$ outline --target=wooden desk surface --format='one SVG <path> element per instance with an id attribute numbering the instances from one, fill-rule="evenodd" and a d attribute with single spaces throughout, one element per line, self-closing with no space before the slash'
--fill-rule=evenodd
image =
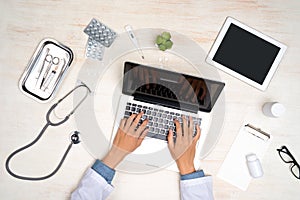
<path id="1" fill-rule="evenodd" d="M 213 151 L 202 163 L 202 168 L 214 177 L 214 199 L 298 199 L 300 182 L 291 175 L 288 165 L 283 163 L 275 150 L 285 143 L 300 163 L 299 127 L 300 113 L 300 70 L 299 66 L 300 44 L 300 1 L 296 0 L 282 1 L 278 0 L 258 1 L 254 0 L 216 1 L 203 0 L 129 1 L 125 0 L 99 1 L 68 0 L 64 1 L 24 1 L 1 1 L 0 6 L 0 69 L 0 114 L 0 158 L 0 193 L 1 199 L 68 199 L 72 190 L 76 187 L 85 170 L 95 161 L 81 145 L 74 146 L 58 174 L 46 181 L 34 182 L 20 181 L 9 176 L 5 170 L 4 163 L 9 153 L 32 140 L 45 122 L 45 114 L 49 107 L 55 100 L 46 104 L 39 104 L 22 94 L 18 88 L 18 81 L 35 49 L 40 40 L 45 37 L 52 37 L 67 45 L 74 51 L 76 58 L 57 96 L 61 96 L 73 87 L 78 73 L 84 61 L 84 53 L 87 37 L 82 31 L 92 17 L 99 19 L 118 32 L 123 32 L 124 25 L 130 24 L 135 28 L 159 28 L 173 30 L 183 34 L 196 41 L 207 53 L 213 43 L 226 17 L 231 16 L 286 44 L 288 49 L 267 91 L 261 92 L 220 71 L 220 76 L 226 84 L 226 117 L 220 140 Z M 274 139 L 265 156 L 263 163 L 265 174 L 263 178 L 252 181 L 246 193 L 215 177 L 244 119 L 251 121 L 273 135 Z M 178 175 L 174 172 L 163 170 L 155 173 L 140 175 L 117 173 L 113 182 L 115 190 L 108 199 L 179 199 L 178 184 Z M 54 169 L 68 143 L 69 133 L 77 126 L 72 119 L 68 124 L 49 130 L 38 144 L 26 152 L 15 157 L 11 164 L 17 173 L 30 175 L 43 175 Z M 281 118 L 268 118 L 261 113 L 261 106 L 267 101 L 278 101 L 284 104 L 287 110 Z"/>

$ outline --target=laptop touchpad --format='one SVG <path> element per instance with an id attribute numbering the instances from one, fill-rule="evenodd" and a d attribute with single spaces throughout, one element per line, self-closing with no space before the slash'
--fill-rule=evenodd
<path id="1" fill-rule="evenodd" d="M 160 140 L 154 138 L 146 137 L 143 141 L 140 147 L 139 147 L 132 153 L 135 154 L 149 154 L 157 152 L 163 150 L 164 148 L 168 148 L 167 146 L 167 142 Z"/>

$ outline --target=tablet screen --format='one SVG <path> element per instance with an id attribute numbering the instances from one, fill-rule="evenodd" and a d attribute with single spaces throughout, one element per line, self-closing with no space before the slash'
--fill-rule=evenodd
<path id="1" fill-rule="evenodd" d="M 281 48 L 239 27 L 232 23 L 231 23 L 223 39 L 212 60 L 262 85 L 272 65 Z"/>

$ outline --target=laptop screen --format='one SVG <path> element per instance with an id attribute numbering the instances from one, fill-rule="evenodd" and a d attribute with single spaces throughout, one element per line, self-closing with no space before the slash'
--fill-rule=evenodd
<path id="1" fill-rule="evenodd" d="M 122 90 L 123 94 L 132 95 L 136 99 L 147 102 L 161 105 L 178 109 L 197 112 L 198 110 L 206 112 L 210 112 L 225 85 L 224 83 L 220 82 L 192 76 L 161 69 L 152 67 L 130 62 L 125 62 L 124 67 L 123 89 Z"/>

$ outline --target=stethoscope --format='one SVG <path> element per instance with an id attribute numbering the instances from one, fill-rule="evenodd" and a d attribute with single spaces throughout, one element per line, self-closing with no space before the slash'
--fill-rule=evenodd
<path id="1" fill-rule="evenodd" d="M 68 147 L 60 161 L 57 167 L 48 175 L 40 177 L 29 177 L 18 175 L 11 171 L 9 167 L 9 163 L 12 158 L 17 154 L 22 151 L 30 147 L 36 143 L 42 136 L 49 126 L 57 127 L 58 126 L 64 123 L 69 119 L 71 115 L 73 115 L 78 108 L 84 101 L 88 96 L 88 94 L 92 91 L 83 83 L 81 83 L 81 84 L 77 86 L 65 95 L 65 96 L 58 100 L 58 102 L 52 105 L 46 114 L 46 123 L 36 138 L 30 143 L 16 150 L 8 156 L 7 160 L 6 161 L 6 169 L 9 174 L 14 177 L 19 179 L 26 180 L 34 181 L 47 179 L 48 178 L 54 175 L 59 170 L 68 154 L 73 144 L 77 144 L 80 143 L 79 135 L 79 131 L 73 131 L 70 139 L 71 141 Z M 68 115 L 67 115 L 60 120 L 61 121 L 55 122 L 51 121 L 50 116 L 52 112 L 55 113 L 55 109 L 58 105 L 60 103 L 70 95 L 77 89 L 82 87 L 86 88 L 86 92 L 84 96 Z"/>

